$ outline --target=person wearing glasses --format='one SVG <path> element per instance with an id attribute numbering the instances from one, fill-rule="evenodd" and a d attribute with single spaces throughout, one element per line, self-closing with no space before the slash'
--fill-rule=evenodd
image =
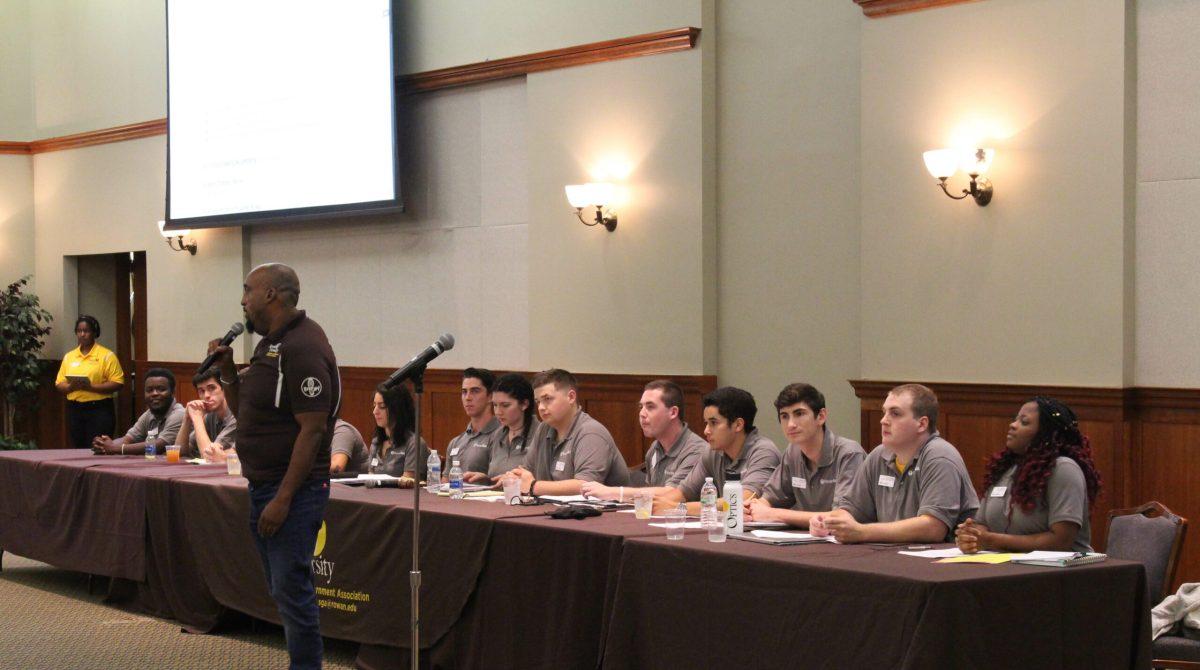
<path id="1" fill-rule="evenodd" d="M 66 396 L 66 410 L 71 445 L 76 448 L 91 448 L 95 439 L 99 436 L 112 434 L 115 430 L 114 394 L 124 385 L 124 373 L 116 354 L 97 342 L 101 332 L 100 322 L 90 315 L 80 315 L 75 322 L 75 334 L 78 346 L 63 357 L 56 379 L 55 389 Z"/>
<path id="2" fill-rule="evenodd" d="M 1089 439 L 1080 432 L 1075 414 L 1067 405 L 1053 398 L 1038 396 L 1022 405 L 1007 432 L 1005 449 L 993 455 L 987 463 L 984 492 L 978 512 L 956 528 L 956 545 L 965 553 L 992 550 L 1011 552 L 1027 552 L 1036 550 L 1090 552 L 1090 509 L 1101 489 L 1101 478 L 1094 464 Z"/>

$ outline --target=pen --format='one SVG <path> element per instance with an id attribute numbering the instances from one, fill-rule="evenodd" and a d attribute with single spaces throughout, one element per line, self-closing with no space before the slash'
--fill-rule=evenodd
<path id="1" fill-rule="evenodd" d="M 933 547 L 930 545 L 911 545 L 907 547 L 907 550 L 928 550 Z"/>

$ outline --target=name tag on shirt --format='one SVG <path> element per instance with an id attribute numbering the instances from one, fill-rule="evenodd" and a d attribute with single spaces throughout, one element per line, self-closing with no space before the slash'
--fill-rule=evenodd
<path id="1" fill-rule="evenodd" d="M 81 365 L 81 361 L 77 360 L 73 361 L 72 360 L 71 367 L 77 367 Z"/>
<path id="2" fill-rule="evenodd" d="M 1000 498 L 1004 496 L 1006 492 L 1007 488 L 1006 486 L 996 486 L 992 488 L 990 496 L 994 498 Z"/>
<path id="3" fill-rule="evenodd" d="M 155 428 L 152 428 L 147 430 L 147 441 L 153 441 L 158 437 L 159 433 L 159 429 Z"/>
<path id="4" fill-rule="evenodd" d="M 561 461 L 557 461 L 555 465 L 555 470 L 561 472 L 565 470 L 565 462 Z"/>
<path id="5" fill-rule="evenodd" d="M 378 467 L 380 463 L 380 461 L 378 457 L 374 457 L 371 461 L 371 467 Z"/>
<path id="6" fill-rule="evenodd" d="M 807 482 L 806 478 L 793 476 L 791 480 L 793 488 L 798 489 L 807 489 Z"/>
<path id="7" fill-rule="evenodd" d="M 456 447 L 450 451 L 450 455 L 453 456 L 458 454 L 460 449 L 458 448 L 460 447 Z"/>
<path id="8" fill-rule="evenodd" d="M 878 481 L 878 485 L 890 488 L 893 488 L 895 484 L 895 477 L 890 475 L 880 474 Z"/>

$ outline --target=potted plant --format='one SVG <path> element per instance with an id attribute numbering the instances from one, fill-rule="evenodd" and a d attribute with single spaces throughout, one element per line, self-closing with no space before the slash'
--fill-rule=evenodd
<path id="1" fill-rule="evenodd" d="M 37 295 L 26 291 L 30 279 L 28 275 L 9 285 L 0 296 L 0 415 L 3 421 L 3 432 L 0 438 L 0 449 L 13 449 L 34 448 L 33 444 L 18 440 L 15 431 L 16 412 L 19 407 L 30 408 L 34 406 L 42 369 L 38 358 L 46 336 L 51 332 L 52 315 L 41 307 Z"/>

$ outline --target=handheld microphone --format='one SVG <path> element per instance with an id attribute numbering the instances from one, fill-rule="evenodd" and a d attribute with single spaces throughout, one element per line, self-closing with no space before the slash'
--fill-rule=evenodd
<path id="1" fill-rule="evenodd" d="M 446 351 L 452 349 L 455 343 L 454 337 L 450 333 L 446 333 L 441 336 L 431 345 L 415 356 L 407 363 L 388 377 L 382 385 L 389 389 L 410 378 L 425 367 L 428 363 Z"/>
<path id="2" fill-rule="evenodd" d="M 220 340 L 219 346 L 229 346 L 236 337 L 246 330 L 244 326 L 241 322 L 235 322 L 224 336 Z M 216 361 L 218 355 L 215 351 L 207 356 L 202 362 L 197 371 L 197 375 L 207 369 Z"/>

